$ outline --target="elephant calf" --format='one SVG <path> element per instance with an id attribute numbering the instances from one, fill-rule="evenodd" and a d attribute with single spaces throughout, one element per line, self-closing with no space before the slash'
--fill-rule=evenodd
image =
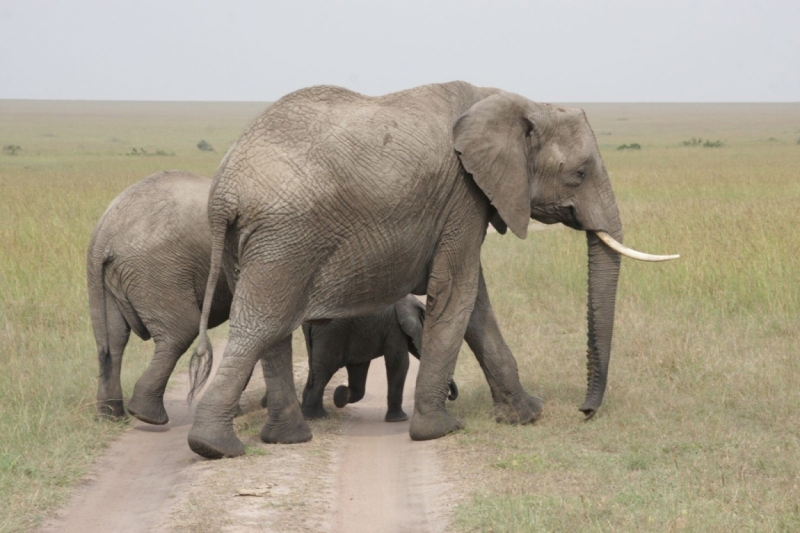
<path id="1" fill-rule="evenodd" d="M 198 335 L 201 311 L 210 262 L 211 236 L 207 215 L 207 203 L 211 179 L 186 172 L 166 171 L 150 176 L 124 190 L 110 205 L 99 221 L 92 235 L 87 256 L 88 289 L 92 323 L 97 346 L 100 370 L 97 399 L 99 414 L 117 417 L 124 416 L 120 374 L 122 355 L 131 331 L 144 340 L 155 340 L 155 354 L 147 369 L 137 382 L 127 409 L 138 419 L 153 424 L 166 424 L 169 419 L 163 404 L 163 393 L 176 363 Z M 214 291 L 210 324 L 214 328 L 228 319 L 232 296 L 226 281 L 222 279 Z"/>
<path id="2" fill-rule="evenodd" d="M 408 352 L 418 358 L 424 321 L 425 308 L 414 295 L 409 295 L 383 310 L 362 317 L 334 320 L 321 323 L 305 323 L 303 327 L 309 358 L 309 374 L 303 394 L 302 411 L 306 419 L 328 417 L 322 403 L 323 391 L 334 373 L 343 367 L 347 368 L 348 384 L 337 387 L 334 394 L 334 403 L 339 409 L 364 397 L 367 374 L 371 360 L 381 356 L 385 357 L 388 385 L 386 422 L 406 421 L 409 417 L 402 409 L 403 390 L 409 364 Z M 451 379 L 449 400 L 454 400 L 459 395 L 455 384 Z"/>

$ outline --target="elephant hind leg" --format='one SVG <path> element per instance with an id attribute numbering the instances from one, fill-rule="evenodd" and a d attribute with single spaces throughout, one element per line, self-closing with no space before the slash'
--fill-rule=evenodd
<path id="1" fill-rule="evenodd" d="M 129 339 L 131 330 L 113 299 L 105 298 L 107 338 L 107 346 L 98 346 L 98 353 L 100 372 L 98 382 L 97 405 L 99 415 L 114 418 L 123 418 L 125 413 L 121 383 L 121 367 L 123 353 Z"/>
<path id="2" fill-rule="evenodd" d="M 145 371 L 135 385 L 133 395 L 128 404 L 128 411 L 139 420 L 150 424 L 161 425 L 168 423 L 169 418 L 164 405 L 163 396 L 170 377 L 179 359 L 192 343 L 197 334 L 195 326 L 194 331 L 186 332 L 178 339 L 158 337 L 155 342 L 155 352 L 153 358 Z M 186 317 L 187 324 L 196 325 L 199 321 L 199 312 L 196 319 Z"/>

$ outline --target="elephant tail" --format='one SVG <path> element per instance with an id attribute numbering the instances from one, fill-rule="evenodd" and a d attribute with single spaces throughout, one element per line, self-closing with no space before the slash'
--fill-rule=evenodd
<path id="1" fill-rule="evenodd" d="M 214 296 L 222 264 L 222 260 L 228 223 L 225 217 L 212 218 L 211 226 L 212 238 L 211 260 L 208 278 L 204 295 L 197 346 L 190 360 L 189 368 L 190 388 L 187 399 L 190 404 L 198 392 L 202 389 L 209 377 L 213 364 L 213 351 L 208 335 L 208 323 Z"/>
<path id="2" fill-rule="evenodd" d="M 109 340 L 106 310 L 106 292 L 104 274 L 105 265 L 108 259 L 107 255 L 97 244 L 98 237 L 95 232 L 92 237 L 87 254 L 87 276 L 88 296 L 92 326 L 97 348 L 100 373 L 101 378 L 105 380 L 111 379 L 112 363 L 109 346 Z"/>

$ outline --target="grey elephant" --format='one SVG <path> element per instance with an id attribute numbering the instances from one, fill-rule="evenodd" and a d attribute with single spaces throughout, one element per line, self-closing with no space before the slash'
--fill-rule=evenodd
<path id="1" fill-rule="evenodd" d="M 348 385 L 339 385 L 334 393 L 334 404 L 339 408 L 362 399 L 365 392 L 366 380 L 371 360 L 384 355 L 388 385 L 386 422 L 406 421 L 408 417 L 402 408 L 403 391 L 409 364 L 408 353 L 419 358 L 424 317 L 424 307 L 416 297 L 409 295 L 384 309 L 362 317 L 334 320 L 317 324 L 307 323 L 303 325 L 309 358 L 309 374 L 302 398 L 301 408 L 305 419 L 323 418 L 328 416 L 322 401 L 325 388 L 333 375 L 341 368 L 346 367 L 348 375 Z M 450 393 L 448 399 L 455 400 L 458 394 L 457 385 L 451 380 L 449 384 Z"/>
<path id="2" fill-rule="evenodd" d="M 154 338 L 155 353 L 148 367 L 136 383 L 127 410 L 140 420 L 153 424 L 166 424 L 169 419 L 163 403 L 163 395 L 169 378 L 178 360 L 198 335 L 200 315 L 208 275 L 211 246 L 211 233 L 206 214 L 207 199 L 211 182 L 209 178 L 180 171 L 165 171 L 150 176 L 124 190 L 110 205 L 97 224 L 91 238 L 87 256 L 87 276 L 90 308 L 100 367 L 97 400 L 99 413 L 119 418 L 125 415 L 120 380 L 122 355 L 131 331 L 144 340 Z M 216 284 L 208 315 L 209 327 L 214 327 L 228 320 L 232 294 L 223 278 Z"/>
<path id="3" fill-rule="evenodd" d="M 195 388 L 207 379 L 212 357 L 205 329 L 224 253 L 238 257 L 240 274 L 231 310 L 230 336 L 220 367 L 198 407 L 187 441 L 194 452 L 209 458 L 240 455 L 245 452 L 231 425 L 240 393 L 256 360 L 262 357 L 269 396 L 268 419 L 259 435 L 264 442 L 296 443 L 312 438 L 295 395 L 291 363 L 291 332 L 305 321 L 353 317 L 380 310 L 409 293 L 428 296 L 410 437 L 416 440 L 439 438 L 463 425 L 445 410 L 445 401 L 462 339 L 466 340 L 480 363 L 490 387 L 498 419 L 514 423 L 534 422 L 544 404 L 522 389 L 515 360 L 504 341 L 492 309 L 481 268 L 480 253 L 488 223 L 525 239 L 530 218 L 586 231 L 588 246 L 588 391 L 581 409 L 590 418 L 602 403 L 608 371 L 622 236 L 622 227 L 612 188 L 592 131 L 582 111 L 533 102 L 510 92 L 456 82 L 424 86 L 379 97 L 368 97 L 339 87 L 321 86 L 299 90 L 278 100 L 249 126 L 223 159 L 212 183 L 208 214 L 212 230 L 211 266 L 196 358 L 202 363 L 191 377 Z"/>
<path id="4" fill-rule="evenodd" d="M 165 171 L 150 176 L 124 190 L 112 203 L 96 225 L 87 254 L 87 267 L 90 307 L 100 366 L 97 401 L 99 414 L 119 418 L 125 415 L 120 380 L 122 355 L 131 331 L 144 340 L 155 339 L 155 353 L 147 369 L 137 382 L 127 410 L 137 418 L 150 424 L 166 424 L 169 419 L 163 403 L 163 395 L 169 378 L 178 360 L 197 336 L 203 296 L 208 275 L 212 236 L 205 211 L 211 182 L 209 178 L 180 171 Z M 402 300 L 398 304 L 398 312 L 383 310 L 368 316 L 332 322 L 314 328 L 304 327 L 307 345 L 318 347 L 314 363 L 318 373 L 338 363 L 334 356 L 347 356 L 350 363 L 364 363 L 367 351 L 374 358 L 385 352 L 391 362 L 390 391 L 395 391 L 398 382 L 400 398 L 408 366 L 408 350 L 414 346 L 401 332 L 405 329 L 419 346 L 422 324 L 412 315 L 417 311 Z M 214 327 L 228 320 L 232 295 L 226 279 L 216 286 L 209 326 Z M 358 371 L 354 370 L 351 387 L 358 387 Z M 361 350 L 357 353 L 343 353 L 343 346 Z"/>

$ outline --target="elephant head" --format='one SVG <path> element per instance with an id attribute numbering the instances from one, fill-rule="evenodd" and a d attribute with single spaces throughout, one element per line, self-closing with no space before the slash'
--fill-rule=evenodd
<path id="1" fill-rule="evenodd" d="M 535 103 L 513 93 L 499 92 L 478 102 L 456 120 L 453 129 L 454 145 L 463 166 L 490 201 L 496 213 L 491 222 L 503 234 L 508 227 L 519 238 L 525 238 L 530 218 L 549 224 L 558 222 L 587 233 L 589 270 L 588 291 L 588 388 L 584 404 L 579 408 L 589 419 L 601 405 L 606 385 L 613 327 L 616 290 L 620 264 L 620 253 L 644 260 L 665 260 L 678 256 L 651 256 L 633 251 L 621 245 L 623 231 L 611 184 L 594 136 L 583 111 Z"/>
<path id="2" fill-rule="evenodd" d="M 419 360 L 422 344 L 422 337 L 425 315 L 425 307 L 414 295 L 408 295 L 395 304 L 395 311 L 398 322 L 403 333 L 407 336 L 409 352 Z M 454 380 L 450 379 L 448 384 L 449 388 L 448 400 L 452 401 L 458 398 L 458 389 Z"/>

